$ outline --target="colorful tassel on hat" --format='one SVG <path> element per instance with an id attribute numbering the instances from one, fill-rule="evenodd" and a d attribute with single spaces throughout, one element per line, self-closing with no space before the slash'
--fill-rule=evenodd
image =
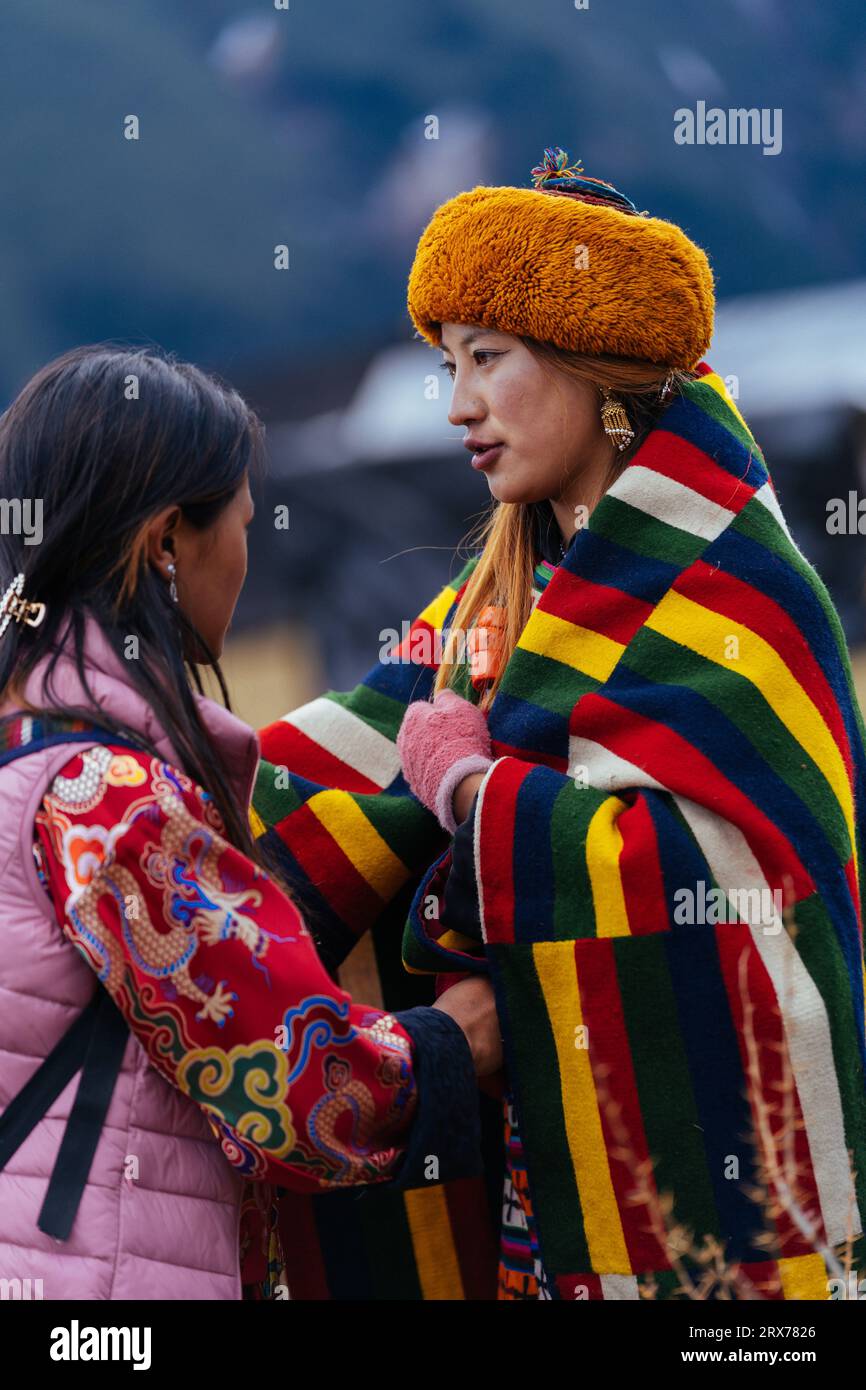
<path id="1" fill-rule="evenodd" d="M 568 154 L 559 147 L 545 147 L 542 163 L 531 170 L 531 174 L 536 188 L 552 179 L 579 178 L 584 172 L 582 164 L 579 158 L 573 168 L 568 169 Z"/>
<path id="2" fill-rule="evenodd" d="M 622 211 L 633 215 L 648 216 L 646 211 L 639 213 L 634 203 L 607 181 L 585 175 L 580 159 L 570 169 L 568 165 L 568 154 L 559 147 L 545 147 L 542 163 L 531 170 L 534 187 L 540 191 L 566 193 L 584 200 L 614 206 Z"/>

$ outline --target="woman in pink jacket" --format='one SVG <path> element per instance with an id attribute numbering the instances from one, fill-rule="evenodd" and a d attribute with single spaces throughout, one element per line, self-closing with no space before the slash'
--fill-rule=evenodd
<path id="1" fill-rule="evenodd" d="M 482 978 L 462 981 L 430 1007 L 390 1014 L 355 1003 L 327 975 L 303 918 L 251 834 L 247 812 L 259 754 L 254 732 L 203 693 L 198 666 L 217 664 L 246 570 L 246 531 L 253 514 L 248 475 L 262 454 L 261 425 L 236 393 L 200 371 L 150 351 L 98 346 L 71 351 L 39 371 L 0 420 L 0 491 L 20 523 L 0 538 L 0 1138 L 0 1274 L 20 1297 L 161 1299 L 285 1296 L 273 1187 L 309 1192 L 390 1181 L 399 1187 L 478 1172 L 476 1080 L 500 1067 L 500 1038 L 490 987 Z"/>

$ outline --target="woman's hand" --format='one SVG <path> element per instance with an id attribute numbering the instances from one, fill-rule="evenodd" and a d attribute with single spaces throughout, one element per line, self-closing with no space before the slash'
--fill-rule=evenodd
<path id="1" fill-rule="evenodd" d="M 406 780 L 417 799 L 436 815 L 442 826 L 452 834 L 456 828 L 455 809 L 452 800 L 455 790 L 472 774 L 485 773 L 493 761 L 492 752 L 485 715 L 481 709 L 449 690 L 439 691 L 433 701 L 415 701 L 407 707 L 396 741 Z"/>
<path id="2" fill-rule="evenodd" d="M 455 820 L 458 824 L 465 820 L 469 813 L 474 798 L 484 778 L 484 772 L 478 772 L 465 777 L 458 785 L 453 795 L 453 808 Z"/>
<path id="3" fill-rule="evenodd" d="M 471 1051 L 476 1074 L 479 1078 L 489 1077 L 502 1068 L 502 1041 L 493 988 L 486 976 L 474 975 L 459 981 L 443 992 L 433 1006 L 450 1015 L 464 1032 Z"/>

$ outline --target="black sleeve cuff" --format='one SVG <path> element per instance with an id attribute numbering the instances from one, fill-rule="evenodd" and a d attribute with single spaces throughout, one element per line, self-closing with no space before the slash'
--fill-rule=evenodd
<path id="1" fill-rule="evenodd" d="M 468 815 L 457 827 L 452 842 L 452 856 L 450 870 L 445 886 L 442 917 L 447 926 L 480 942 L 482 937 L 478 891 L 475 872 L 474 849 L 475 818 L 478 799 L 477 792 Z"/>
<path id="2" fill-rule="evenodd" d="M 436 1008 L 421 1006 L 393 1014 L 409 1036 L 413 1045 L 418 1101 L 403 1163 L 389 1187 L 400 1190 L 477 1175 L 483 1171 L 479 1095 L 471 1052 L 462 1029 L 449 1015 Z"/>

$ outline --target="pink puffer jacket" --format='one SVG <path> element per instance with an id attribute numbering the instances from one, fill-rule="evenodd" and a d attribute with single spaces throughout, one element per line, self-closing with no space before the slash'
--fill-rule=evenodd
<path id="1" fill-rule="evenodd" d="M 79 1079 L 75 1076 L 0 1174 L 0 1280 L 31 1280 L 30 1295 L 50 1299 L 239 1299 L 239 1220 L 243 1181 L 228 1165 L 201 1111 L 152 1069 L 140 1044 L 131 1036 L 70 1239 L 60 1244 L 38 1229 L 37 1220 Z M 59 744 L 0 766 L 0 1110 L 5 1109 L 92 997 L 96 983 L 91 969 L 60 930 L 47 896 L 38 879 L 32 851 L 34 816 L 46 789 L 74 750 Z M 152 738 L 161 756 L 176 763 L 177 758 L 148 705 L 126 681 L 124 671 L 97 626 L 88 627 L 86 651 L 92 686 L 105 713 Z M 199 697 L 199 706 L 211 733 L 227 755 L 238 799 L 248 805 L 258 758 L 257 740 L 249 728 L 216 703 Z M 52 678 L 53 691 L 66 704 L 84 703 L 73 661 L 63 658 Z M 26 699 L 37 708 L 45 703 L 38 667 L 27 684 Z"/>

